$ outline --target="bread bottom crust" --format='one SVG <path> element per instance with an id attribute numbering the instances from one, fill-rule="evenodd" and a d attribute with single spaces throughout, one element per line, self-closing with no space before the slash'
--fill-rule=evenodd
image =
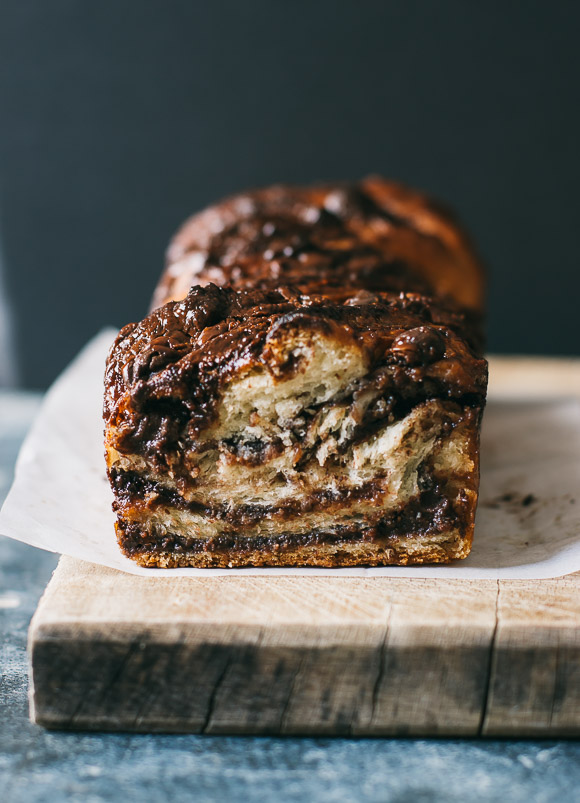
<path id="1" fill-rule="evenodd" d="M 320 543 L 290 547 L 273 543 L 269 548 L 252 548 L 250 544 L 243 549 L 216 550 L 203 548 L 192 551 L 186 549 L 179 553 L 161 550 L 133 552 L 125 548 L 122 527 L 117 523 L 117 534 L 120 546 L 125 555 L 143 567 L 152 568 L 186 568 L 301 567 L 316 567 L 327 568 L 360 566 L 413 565 L 435 563 L 446 563 L 467 557 L 471 548 L 472 533 L 464 534 L 456 528 L 435 534 L 411 534 L 389 538 L 388 543 L 367 541 L 343 540 L 325 544 Z"/>

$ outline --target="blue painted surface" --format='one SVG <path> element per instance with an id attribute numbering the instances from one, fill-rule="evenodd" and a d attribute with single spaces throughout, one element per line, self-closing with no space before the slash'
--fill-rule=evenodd
<path id="1" fill-rule="evenodd" d="M 143 803 L 166 800 L 225 801 L 252 803 L 275 801 L 339 803 L 355 801 L 397 803 L 458 803 L 486 801 L 538 801 L 580 801 L 580 742 L 482 741 L 451 740 L 246 738 L 175 735 L 90 734 L 47 732 L 28 722 L 27 703 L 26 639 L 29 620 L 56 563 L 55 556 L 6 539 L 0 539 L 0 799 L 7 803 L 34 802 L 138 800 Z M 0 500 L 7 493 L 18 448 L 37 406 L 38 396 L 0 393 Z"/>

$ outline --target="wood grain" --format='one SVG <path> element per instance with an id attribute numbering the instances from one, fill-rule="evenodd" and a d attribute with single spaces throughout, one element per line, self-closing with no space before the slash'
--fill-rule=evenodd
<path id="1" fill-rule="evenodd" d="M 488 706 L 482 731 L 485 735 L 552 735 L 575 736 L 580 735 L 580 574 L 575 574 L 553 580 L 501 582 L 498 600 L 498 623 L 494 647 L 489 691 Z"/>
<path id="2" fill-rule="evenodd" d="M 447 582 L 444 596 L 437 581 L 398 579 L 243 577 L 153 579 L 131 576 L 63 556 L 34 617 L 30 633 L 35 721 L 48 727 L 202 731 L 210 733 L 316 733 L 320 734 L 477 733 L 487 689 L 491 640 L 495 624 L 497 583 Z"/>
<path id="3" fill-rule="evenodd" d="M 40 603 L 30 627 L 31 714 L 34 721 L 49 728 L 222 733 L 286 734 L 551 736 L 580 734 L 580 574 L 542 581 L 484 581 L 381 578 L 291 577 L 143 578 L 63 557 Z M 491 365 L 493 395 L 513 396 L 518 387 L 538 388 L 538 365 L 532 360 L 502 358 Z M 580 394 L 580 362 L 551 360 L 547 374 L 542 360 L 540 375 L 552 377 L 535 396 Z"/>

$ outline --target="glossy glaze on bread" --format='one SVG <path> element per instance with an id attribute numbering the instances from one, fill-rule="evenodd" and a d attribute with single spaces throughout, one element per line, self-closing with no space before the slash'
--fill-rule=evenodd
<path id="1" fill-rule="evenodd" d="M 426 293 L 454 303 L 473 315 L 482 316 L 484 300 L 484 273 L 467 236 L 449 211 L 424 195 L 395 183 L 372 177 L 355 183 L 339 183 L 310 187 L 276 186 L 234 196 L 190 218 L 175 235 L 168 248 L 166 269 L 154 295 L 153 307 L 185 297 L 192 285 L 213 283 L 243 289 L 291 284 L 308 293 L 318 292 L 330 295 L 345 288 L 378 291 Z"/>

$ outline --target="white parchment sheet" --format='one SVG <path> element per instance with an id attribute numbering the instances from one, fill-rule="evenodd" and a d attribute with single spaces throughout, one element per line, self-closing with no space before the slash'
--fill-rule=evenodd
<path id="1" fill-rule="evenodd" d="M 504 579 L 557 577 L 580 569 L 580 400 L 539 401 L 489 400 L 484 419 L 482 443 L 482 484 L 473 549 L 468 559 L 444 566 L 324 569 L 144 569 L 123 556 L 118 548 L 113 528 L 112 497 L 104 472 L 102 406 L 104 359 L 116 332 L 107 329 L 92 340 L 51 388 L 20 453 L 15 480 L 0 515 L 0 534 L 32 545 L 138 575 L 156 576 L 244 574 L 249 575 L 298 575 L 430 577 Z"/>

